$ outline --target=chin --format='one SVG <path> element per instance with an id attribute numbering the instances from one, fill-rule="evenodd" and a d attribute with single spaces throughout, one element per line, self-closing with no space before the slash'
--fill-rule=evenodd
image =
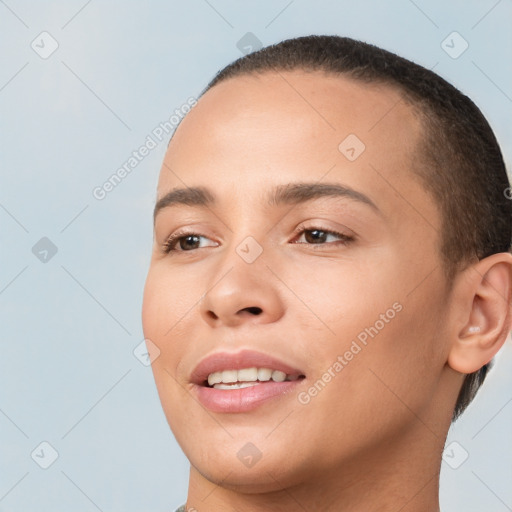
<path id="1" fill-rule="evenodd" d="M 283 468 L 279 460 L 263 462 L 263 458 L 252 467 L 244 467 L 237 459 L 235 464 L 230 457 L 227 461 L 221 454 L 217 454 L 216 461 L 205 462 L 203 461 L 196 462 L 193 457 L 188 457 L 195 471 L 201 474 L 203 478 L 214 484 L 235 492 L 251 494 L 264 493 L 279 491 L 286 487 L 300 483 L 297 473 Z M 283 456 L 280 461 L 287 459 Z"/>

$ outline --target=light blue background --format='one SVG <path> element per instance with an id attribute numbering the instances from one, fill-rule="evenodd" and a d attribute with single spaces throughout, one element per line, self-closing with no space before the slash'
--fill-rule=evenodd
<path id="1" fill-rule="evenodd" d="M 227 0 L 155 1 L 0 1 L 0 234 L 1 238 L 0 293 L 0 511 L 169 511 L 186 499 L 188 464 L 171 434 L 159 404 L 150 369 L 134 358 L 133 349 L 143 340 L 140 317 L 142 291 L 152 243 L 152 210 L 158 173 L 168 136 L 101 202 L 92 197 L 92 189 L 107 180 L 145 141 L 148 134 L 192 95 L 198 95 L 217 70 L 240 55 L 236 42 L 250 30 L 266 45 L 293 36 L 320 33 L 347 35 L 371 42 L 432 68 L 467 93 L 480 106 L 494 128 L 510 167 L 512 151 L 512 1 L 504 0 L 289 1 L 236 2 Z M 443 511 L 512 511 L 512 344 L 508 341 L 476 402 L 449 433 L 470 455 L 456 471 L 443 463 L 441 481 Z M 60 456 L 47 470 L 41 469 L 30 456 L 41 441 L 50 442 Z M 60 47 L 47 59 L 39 58 L 30 44 L 43 30 L 57 40 Z M 457 60 L 449 57 L 440 44 L 452 31 L 458 31 L 470 46 Z M 59 248 L 57 254 L 44 264 L 30 250 L 45 235 Z"/>

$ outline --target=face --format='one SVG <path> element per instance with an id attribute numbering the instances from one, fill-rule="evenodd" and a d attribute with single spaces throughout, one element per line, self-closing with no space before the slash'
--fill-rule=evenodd
<path id="1" fill-rule="evenodd" d="M 418 163 L 416 148 L 422 136 L 421 124 L 397 93 L 388 87 L 361 84 L 345 78 L 293 71 L 229 79 L 208 91 L 180 125 L 169 147 L 159 178 L 154 246 L 144 294 L 143 315 L 144 335 L 160 351 L 152 366 L 161 402 L 172 431 L 196 471 L 211 481 L 254 491 L 298 483 L 317 474 L 319 479 L 392 452 L 402 440 L 414 438 L 419 418 L 434 425 L 447 358 L 446 334 L 447 294 L 438 250 L 440 217 L 436 206 L 412 171 Z M 168 194 L 184 187 L 186 193 Z"/>

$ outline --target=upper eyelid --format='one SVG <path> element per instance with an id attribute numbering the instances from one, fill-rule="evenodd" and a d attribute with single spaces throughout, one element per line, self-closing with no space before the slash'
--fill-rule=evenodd
<path id="1" fill-rule="evenodd" d="M 351 229 L 344 228 L 351 233 L 346 233 L 340 232 L 342 229 L 324 227 L 319 224 L 313 224 L 309 225 L 300 224 L 294 231 L 293 234 L 301 233 L 305 231 L 311 231 L 318 230 L 326 232 L 332 234 L 350 236 L 355 236 L 355 234 Z M 204 238 L 212 239 L 210 237 L 200 232 L 202 230 L 188 229 L 185 228 L 184 230 L 178 230 L 172 234 L 165 238 L 164 242 L 168 240 L 172 237 L 176 239 L 193 235 L 200 236 Z"/>

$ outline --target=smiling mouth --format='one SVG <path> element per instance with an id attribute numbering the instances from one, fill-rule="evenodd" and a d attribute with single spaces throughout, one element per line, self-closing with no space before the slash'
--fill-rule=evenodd
<path id="1" fill-rule="evenodd" d="M 254 367 L 249 368 L 226 370 L 210 373 L 202 385 L 209 388 L 213 388 L 223 390 L 232 390 L 246 388 L 264 384 L 268 382 L 279 382 L 300 380 L 306 377 L 302 374 L 287 374 L 283 371 L 262 367 L 260 368 Z"/>

